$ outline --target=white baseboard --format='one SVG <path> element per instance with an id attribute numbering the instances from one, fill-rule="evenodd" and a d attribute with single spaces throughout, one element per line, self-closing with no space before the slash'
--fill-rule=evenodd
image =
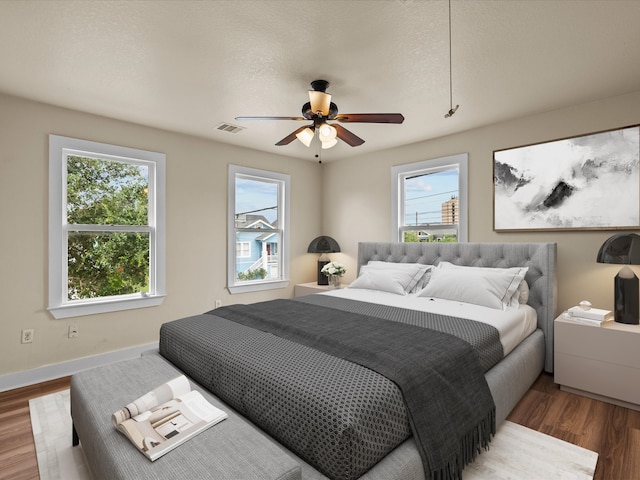
<path id="1" fill-rule="evenodd" d="M 105 365 L 119 361 L 135 358 L 140 356 L 142 352 L 158 348 L 158 343 L 156 342 L 93 356 L 81 358 L 57 364 L 49 365 L 30 370 L 0 376 L 0 392 L 72 375 L 81 371 L 96 367 Z"/>

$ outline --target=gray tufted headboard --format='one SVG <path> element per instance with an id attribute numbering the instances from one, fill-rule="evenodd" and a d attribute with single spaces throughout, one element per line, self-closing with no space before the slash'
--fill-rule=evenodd
<path id="1" fill-rule="evenodd" d="M 556 243 L 383 243 L 363 242 L 358 244 L 358 273 L 361 266 L 372 260 L 391 262 L 417 263 L 437 265 L 441 261 L 447 261 L 457 265 L 491 267 L 503 267 L 525 266 L 529 267 L 525 278 L 530 288 L 530 292 L 528 304 L 536 310 L 538 327 L 545 333 L 545 371 L 553 372 L 553 332 L 557 303 L 556 272 Z"/>

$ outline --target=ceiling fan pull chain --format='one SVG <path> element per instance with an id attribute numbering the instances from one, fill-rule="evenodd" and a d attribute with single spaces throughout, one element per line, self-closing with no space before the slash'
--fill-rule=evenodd
<path id="1" fill-rule="evenodd" d="M 448 118 L 452 116 L 456 112 L 460 105 L 456 105 L 455 108 L 453 107 L 452 96 L 452 48 L 451 43 L 452 45 L 451 28 L 451 0 L 449 0 L 448 6 L 449 12 L 449 72 L 450 94 L 450 109 L 444 116 L 444 118 Z"/>

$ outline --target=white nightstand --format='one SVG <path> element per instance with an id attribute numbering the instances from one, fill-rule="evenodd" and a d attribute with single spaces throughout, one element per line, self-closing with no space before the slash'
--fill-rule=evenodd
<path id="1" fill-rule="evenodd" d="M 321 292 L 326 291 L 333 290 L 329 285 L 318 285 L 317 282 L 309 282 L 311 283 L 297 284 L 294 287 L 294 297 L 304 296 Z M 341 288 L 345 288 L 347 285 L 342 283 Z"/>
<path id="2" fill-rule="evenodd" d="M 563 390 L 601 400 L 636 410 L 640 410 L 640 326 L 610 322 L 602 326 L 594 326 L 577 323 L 563 314 L 555 319 L 554 332 L 554 380 Z"/>

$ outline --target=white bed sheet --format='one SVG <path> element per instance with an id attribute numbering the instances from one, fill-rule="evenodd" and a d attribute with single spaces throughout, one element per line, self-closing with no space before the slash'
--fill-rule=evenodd
<path id="1" fill-rule="evenodd" d="M 517 309 L 499 310 L 467 303 L 435 298 L 419 297 L 415 294 L 409 294 L 404 296 L 376 290 L 349 288 L 343 288 L 319 293 L 319 295 L 333 296 L 353 300 L 386 305 L 414 310 L 430 312 L 478 321 L 494 326 L 499 332 L 505 356 L 537 328 L 537 313 L 530 305 L 522 304 Z"/>

